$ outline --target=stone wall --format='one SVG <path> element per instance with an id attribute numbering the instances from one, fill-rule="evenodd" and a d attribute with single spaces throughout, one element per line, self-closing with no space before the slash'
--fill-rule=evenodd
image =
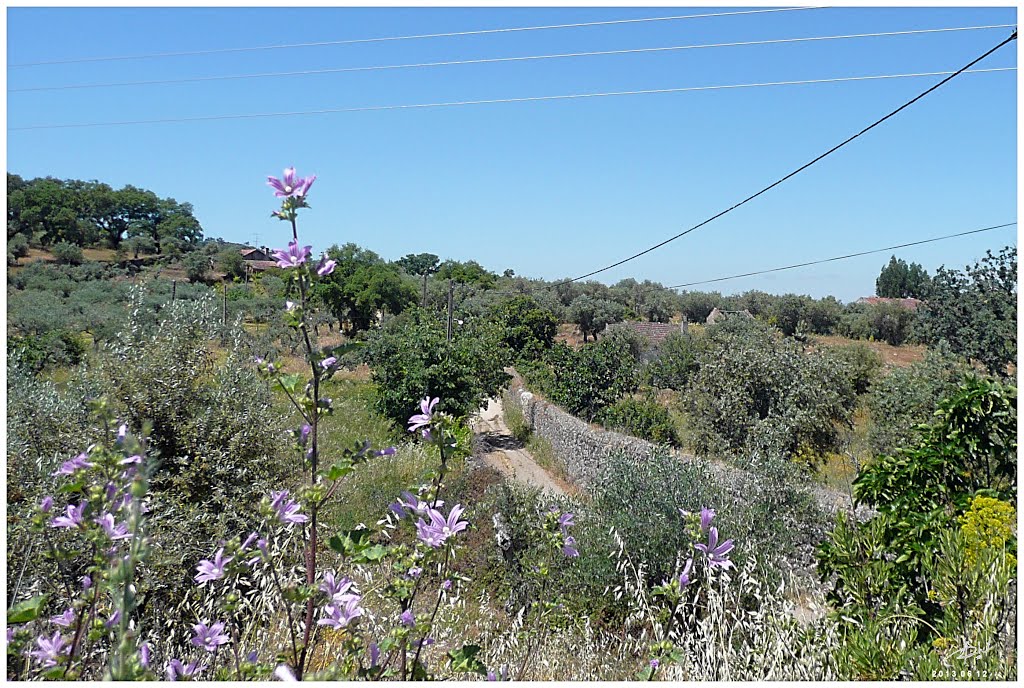
<path id="1" fill-rule="evenodd" d="M 518 409 L 533 432 L 548 442 L 556 455 L 564 463 L 569 479 L 580 487 L 587 489 L 593 485 L 601 468 L 612 455 L 621 455 L 638 463 L 667 450 L 644 440 L 593 426 L 526 390 L 520 377 L 513 373 L 513 380 L 502 396 L 503 407 Z M 752 476 L 744 470 L 723 463 L 710 461 L 676 451 L 679 461 L 699 461 L 730 494 L 740 499 Z M 818 486 L 808 486 L 807 491 L 824 513 L 833 515 L 839 511 L 849 511 L 851 503 L 847 495 Z M 868 518 L 873 511 L 860 507 L 855 514 L 858 519 Z"/>

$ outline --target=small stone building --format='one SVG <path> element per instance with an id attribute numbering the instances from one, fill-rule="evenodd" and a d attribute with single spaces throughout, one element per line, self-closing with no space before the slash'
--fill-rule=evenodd
<path id="1" fill-rule="evenodd" d="M 716 307 L 714 307 L 706 320 L 706 324 L 714 324 L 728 318 L 735 317 L 744 317 L 749 319 L 753 319 L 753 317 L 749 310 L 745 309 L 737 311 L 735 310 L 722 310 Z"/>

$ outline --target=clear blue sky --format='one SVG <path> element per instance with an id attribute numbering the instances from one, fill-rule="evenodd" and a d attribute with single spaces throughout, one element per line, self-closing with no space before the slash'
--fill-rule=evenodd
<path id="1" fill-rule="evenodd" d="M 268 217 L 276 202 L 263 181 L 289 164 L 318 177 L 299 231 L 317 249 L 351 240 L 392 260 L 412 251 L 478 261 L 493 270 L 551 279 L 586 273 L 667 238 L 740 200 L 846 138 L 942 78 L 926 78 L 206 122 L 8 132 L 8 170 L 28 178 L 45 175 L 138 185 L 194 205 L 207 235 L 283 247 L 287 228 Z M 1016 72 L 1001 72 L 961 76 L 826 160 L 737 211 L 647 256 L 597 277 L 608 284 L 628 276 L 675 284 L 811 260 L 1016 220 Z M 8 94 L 8 126 L 300 110 L 955 70 L 1010 34 L 1010 28 L 953 33 L 250 80 Z M 421 62 L 1012 23 L 1016 8 L 842 8 L 607 26 L 170 58 L 8 68 L 8 88 Z M 724 11 L 728 8 L 281 9 L 277 8 L 9 8 L 8 63 L 401 35 Z M 889 255 L 879 255 L 708 286 L 730 294 L 753 288 L 851 299 L 873 293 L 875 277 Z M 900 251 L 932 272 L 940 264 L 959 267 L 1017 239 L 1012 228 Z M 1015 42 L 978 67 L 1016 66 Z"/>

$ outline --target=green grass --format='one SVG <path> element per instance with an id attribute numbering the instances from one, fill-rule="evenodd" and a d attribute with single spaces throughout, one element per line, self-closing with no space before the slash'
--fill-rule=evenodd
<path id="1" fill-rule="evenodd" d="M 422 446 L 411 441 L 406 434 L 374 410 L 375 388 L 372 383 L 347 379 L 333 378 L 323 385 L 321 394 L 333 400 L 334 413 L 321 419 L 319 441 L 321 465 L 330 465 L 347 449 L 368 439 L 376 449 L 392 446 L 397 448 L 395 455 L 373 458 L 359 466 L 346 478 L 324 514 L 324 522 L 341 529 L 350 529 L 362 524 L 371 526 L 384 516 L 389 504 L 393 503 L 402 491 L 422 482 L 429 471 L 437 465 L 436 456 Z M 279 387 L 275 391 L 276 404 L 296 428 L 302 423 L 300 416 Z"/>

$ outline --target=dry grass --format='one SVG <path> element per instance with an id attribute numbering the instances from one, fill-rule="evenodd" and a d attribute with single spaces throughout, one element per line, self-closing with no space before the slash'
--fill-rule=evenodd
<path id="1" fill-rule="evenodd" d="M 857 340 L 835 335 L 820 336 L 816 335 L 814 340 L 827 347 L 833 347 L 848 346 L 854 344 L 863 344 L 869 347 L 881 355 L 886 367 L 906 367 L 923 359 L 927 347 L 920 345 L 905 345 L 896 347 L 884 342 L 877 341 Z"/>

